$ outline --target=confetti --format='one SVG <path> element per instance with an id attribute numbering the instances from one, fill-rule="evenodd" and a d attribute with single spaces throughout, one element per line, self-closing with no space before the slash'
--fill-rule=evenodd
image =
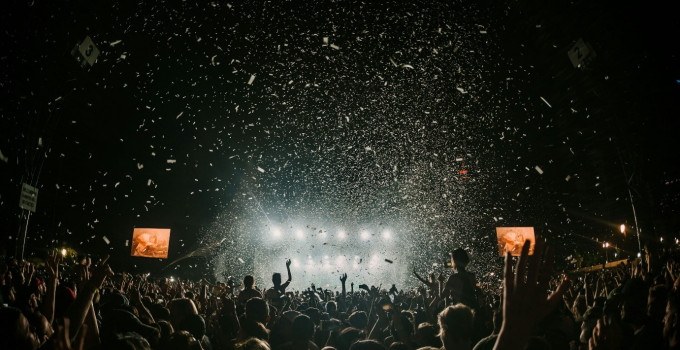
<path id="1" fill-rule="evenodd" d="M 540 98 L 548 107 L 552 108 L 552 107 L 545 98 L 541 96 Z"/>

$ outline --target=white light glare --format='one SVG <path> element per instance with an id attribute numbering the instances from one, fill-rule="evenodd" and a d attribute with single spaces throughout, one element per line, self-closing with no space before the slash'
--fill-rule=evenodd
<path id="1" fill-rule="evenodd" d="M 302 230 L 296 230 L 296 238 L 300 239 L 304 239 L 304 234 Z"/>
<path id="2" fill-rule="evenodd" d="M 344 266 L 345 262 L 345 258 L 342 256 L 337 256 L 336 259 L 336 264 L 339 268 L 340 267 Z"/>
<path id="3" fill-rule="evenodd" d="M 62 256 L 65 257 L 67 255 L 67 251 L 64 247 L 61 251 Z"/>
<path id="4" fill-rule="evenodd" d="M 387 240 L 391 239 L 392 235 L 390 231 L 389 230 L 385 230 L 383 233 L 383 238 Z"/>
<path id="5" fill-rule="evenodd" d="M 345 231 L 344 230 L 340 230 L 338 233 L 338 238 L 341 240 L 345 239 L 346 235 Z"/>
<path id="6" fill-rule="evenodd" d="M 281 232 L 280 228 L 276 227 L 273 227 L 271 230 L 272 233 L 274 238 L 280 238 L 281 236 Z"/>
<path id="7" fill-rule="evenodd" d="M 370 237 L 370 233 L 367 231 L 366 230 L 362 230 L 360 233 L 360 235 L 361 239 L 365 241 L 369 239 Z"/>
<path id="8" fill-rule="evenodd" d="M 621 224 L 620 227 L 620 231 L 622 234 L 626 232 L 626 226 L 625 224 Z"/>

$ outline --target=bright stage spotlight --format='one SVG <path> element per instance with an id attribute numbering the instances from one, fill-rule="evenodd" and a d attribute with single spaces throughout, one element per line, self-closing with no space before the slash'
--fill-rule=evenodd
<path id="1" fill-rule="evenodd" d="M 383 239 L 388 240 L 390 240 L 392 237 L 392 235 L 390 231 L 389 230 L 385 230 L 382 235 Z"/>
<path id="2" fill-rule="evenodd" d="M 370 237 L 370 233 L 368 231 L 364 230 L 363 229 L 360 233 L 360 236 L 362 240 L 367 241 Z"/>
<path id="3" fill-rule="evenodd" d="M 304 239 L 304 232 L 302 230 L 298 229 L 299 230 L 296 230 L 295 234 L 297 239 Z"/>
<path id="4" fill-rule="evenodd" d="M 346 235 L 345 231 L 344 230 L 340 230 L 338 233 L 338 238 L 341 240 L 345 239 Z"/>
<path id="5" fill-rule="evenodd" d="M 292 261 L 292 266 L 295 268 L 299 268 L 300 266 L 300 264 L 297 258 L 293 258 Z"/>
<path id="6" fill-rule="evenodd" d="M 369 267 L 376 267 L 378 264 L 380 259 L 377 255 L 373 255 L 370 260 Z"/>
<path id="7" fill-rule="evenodd" d="M 272 232 L 272 236 L 275 238 L 280 238 L 282 233 L 281 232 L 280 228 L 276 227 L 274 227 L 269 230 Z"/>
<path id="8" fill-rule="evenodd" d="M 339 267 L 343 267 L 345 264 L 345 257 L 343 256 L 337 256 L 335 260 L 336 265 Z"/>

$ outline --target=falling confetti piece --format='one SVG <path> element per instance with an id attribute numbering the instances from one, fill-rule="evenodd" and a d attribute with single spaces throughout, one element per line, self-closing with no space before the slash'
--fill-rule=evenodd
<path id="1" fill-rule="evenodd" d="M 265 170 L 263 168 L 259 167 L 257 167 L 257 170 L 262 173 L 265 173 Z"/>
<path id="2" fill-rule="evenodd" d="M 167 163 L 170 164 L 175 164 L 176 162 L 176 160 L 174 159 L 167 159 Z"/>
<path id="3" fill-rule="evenodd" d="M 393 261 L 388 259 L 385 259 L 385 261 L 391 264 L 393 263 Z"/>
<path id="4" fill-rule="evenodd" d="M 552 107 L 548 101 L 543 97 L 541 95 L 540 99 L 549 107 L 552 108 Z"/>
<path id="5" fill-rule="evenodd" d="M 118 44 L 122 42 L 122 40 L 117 40 L 115 41 L 110 43 L 109 45 L 112 47 L 113 47 Z"/>
<path id="6" fill-rule="evenodd" d="M 535 169 L 539 174 L 543 174 L 543 170 L 537 165 L 536 167 L 535 165 Z"/>
<path id="7" fill-rule="evenodd" d="M 176 119 L 178 119 L 183 115 L 184 111 L 180 112 L 176 117 Z"/>
<path id="8" fill-rule="evenodd" d="M 106 236 L 102 236 L 103 241 L 104 240 L 107 245 L 110 244 L 110 241 Z"/>
<path id="9" fill-rule="evenodd" d="M 137 163 L 137 167 L 140 171 L 144 166 L 144 165 L 140 163 Z"/>
<path id="10" fill-rule="evenodd" d="M 238 261 L 243 264 L 244 263 L 245 263 L 243 259 L 242 258 L 238 258 Z"/>
<path id="11" fill-rule="evenodd" d="M 255 79 L 255 75 L 253 75 L 255 74 L 251 75 L 249 81 L 248 80 L 248 85 L 252 85 Z"/>

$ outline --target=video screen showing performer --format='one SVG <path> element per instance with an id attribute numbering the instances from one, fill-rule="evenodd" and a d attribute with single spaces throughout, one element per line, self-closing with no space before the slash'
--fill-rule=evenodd
<path id="1" fill-rule="evenodd" d="M 167 258 L 168 254 L 169 246 L 170 229 L 146 228 L 134 228 L 131 249 L 131 255 L 133 256 L 155 258 Z"/>
<path id="2" fill-rule="evenodd" d="M 533 227 L 496 227 L 499 256 L 504 256 L 508 252 L 513 256 L 520 256 L 524 242 L 527 240 L 531 241 L 529 255 L 533 254 L 535 242 L 535 235 Z"/>

